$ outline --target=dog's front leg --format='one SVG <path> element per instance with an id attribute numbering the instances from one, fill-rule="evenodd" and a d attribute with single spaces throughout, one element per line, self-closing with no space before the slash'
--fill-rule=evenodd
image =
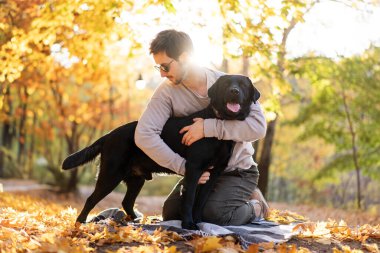
<path id="1" fill-rule="evenodd" d="M 215 185 L 217 180 L 227 166 L 230 158 L 232 154 L 233 148 L 235 144 L 233 141 L 225 141 L 218 147 L 220 148 L 215 147 L 218 151 L 215 157 L 218 157 L 217 161 L 214 166 L 214 168 L 210 170 L 210 179 L 203 185 L 201 185 L 199 190 L 198 190 L 194 206 L 193 218 L 195 223 L 201 222 L 204 207 L 206 203 L 211 192 Z"/>
<path id="2" fill-rule="evenodd" d="M 194 223 L 193 218 L 193 209 L 198 181 L 202 173 L 202 165 L 197 163 L 186 162 L 186 168 L 184 180 L 184 187 L 182 191 L 182 202 L 181 206 L 182 220 L 182 228 L 189 229 L 197 230 L 198 226 Z"/>
<path id="3" fill-rule="evenodd" d="M 210 177 L 208 181 L 204 184 L 199 187 L 195 200 L 193 214 L 193 218 L 195 223 L 198 223 L 202 221 L 202 216 L 204 207 L 212 190 L 214 187 L 217 180 L 217 179 L 225 167 L 214 167 L 210 172 Z"/>

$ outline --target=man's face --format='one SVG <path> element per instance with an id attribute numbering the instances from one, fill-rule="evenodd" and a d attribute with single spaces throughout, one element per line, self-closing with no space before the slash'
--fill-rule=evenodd
<path id="1" fill-rule="evenodd" d="M 185 71 L 183 64 L 181 64 L 181 62 L 174 60 L 176 59 L 171 58 L 164 52 L 160 52 L 158 53 L 153 55 L 154 60 L 157 65 L 162 67 L 159 69 L 161 77 L 165 77 L 169 79 L 173 84 L 180 84 L 184 77 Z M 167 72 L 164 70 L 168 70 Z"/>

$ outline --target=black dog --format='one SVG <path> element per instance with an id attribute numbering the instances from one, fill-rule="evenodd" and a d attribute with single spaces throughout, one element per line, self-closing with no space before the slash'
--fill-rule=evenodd
<path id="1" fill-rule="evenodd" d="M 182 228 L 197 229 L 196 222 L 200 222 L 203 208 L 218 175 L 226 168 L 234 146 L 234 141 L 219 140 L 215 138 L 204 138 L 194 143 L 190 146 L 186 146 L 181 143 L 183 135 L 178 133 L 182 128 L 192 124 L 194 118 L 218 118 L 230 120 L 243 120 L 249 115 L 251 102 L 256 102 L 260 95 L 248 77 L 237 75 L 226 75 L 219 78 L 208 91 L 210 99 L 210 106 L 189 116 L 169 119 L 164 126 L 160 136 L 171 149 L 186 159 L 186 167 L 183 196 L 183 200 L 181 208 L 182 216 Z M 62 168 L 67 170 L 86 163 L 94 159 L 97 155 L 101 154 L 99 175 L 96 184 L 95 190 L 87 200 L 83 209 L 76 221 L 81 223 L 85 222 L 88 214 L 100 200 L 106 196 L 123 180 L 127 186 L 127 192 L 121 204 L 128 215 L 135 219 L 137 217 L 133 209 L 135 201 L 146 180 L 152 180 L 152 173 L 164 173 L 173 174 L 174 172 L 160 166 L 151 159 L 135 145 L 134 136 L 137 122 L 135 121 L 115 129 L 99 139 L 89 146 L 78 152 L 71 155 L 64 160 Z M 200 186 L 196 198 L 196 187 L 201 174 L 211 166 L 215 167 L 210 171 L 210 178 L 206 184 Z"/>

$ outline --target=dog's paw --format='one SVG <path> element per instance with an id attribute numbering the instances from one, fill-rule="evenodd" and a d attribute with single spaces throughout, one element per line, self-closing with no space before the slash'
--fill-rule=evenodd
<path id="1" fill-rule="evenodd" d="M 184 229 L 195 230 L 199 230 L 199 228 L 196 223 L 192 222 L 190 222 L 182 221 L 182 228 Z"/>
<path id="2" fill-rule="evenodd" d="M 83 223 L 76 221 L 74 225 L 75 229 L 78 229 Z"/>
<path id="3" fill-rule="evenodd" d="M 137 217 L 133 219 L 133 222 L 136 223 L 141 223 L 143 221 L 144 217 Z"/>
<path id="4" fill-rule="evenodd" d="M 194 223 L 197 224 L 202 222 L 202 220 L 200 219 L 194 219 Z"/>

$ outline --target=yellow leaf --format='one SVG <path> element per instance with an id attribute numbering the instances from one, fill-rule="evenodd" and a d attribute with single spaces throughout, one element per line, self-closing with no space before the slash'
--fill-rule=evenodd
<path id="1" fill-rule="evenodd" d="M 265 249 L 266 250 L 273 249 L 274 247 L 274 243 L 272 242 L 262 242 L 264 243 L 259 243 L 259 247 L 261 247 Z"/>
<path id="2" fill-rule="evenodd" d="M 316 239 L 316 242 L 327 245 L 330 245 L 331 243 L 331 239 L 329 238 L 320 238 Z"/>
<path id="3" fill-rule="evenodd" d="M 378 253 L 380 252 L 377 244 L 375 243 L 371 244 L 362 244 L 365 249 L 372 253 Z"/>
<path id="4" fill-rule="evenodd" d="M 276 250 L 278 253 L 287 253 L 288 249 L 287 251 L 287 245 L 284 243 L 283 243 L 279 245 Z"/>
<path id="5" fill-rule="evenodd" d="M 178 253 L 179 251 L 178 252 L 176 246 L 172 246 L 168 248 L 165 248 L 164 251 L 166 253 Z"/>
<path id="6" fill-rule="evenodd" d="M 297 252 L 297 248 L 295 244 L 293 244 L 290 246 L 289 253 L 296 253 Z"/>
<path id="7" fill-rule="evenodd" d="M 217 249 L 222 247 L 222 245 L 218 242 L 222 239 L 221 238 L 215 237 L 208 237 L 204 243 L 202 248 L 201 252 L 205 252 Z"/>
<path id="8" fill-rule="evenodd" d="M 45 234 L 41 235 L 41 241 L 43 242 L 47 242 L 53 244 L 54 244 L 56 236 L 54 233 L 48 233 L 50 234 Z"/>
<path id="9" fill-rule="evenodd" d="M 299 253 L 308 253 L 312 252 L 308 249 L 303 247 L 301 247 L 297 250 L 296 248 L 296 252 Z"/>
<path id="10" fill-rule="evenodd" d="M 218 249 L 218 253 L 239 253 L 239 251 L 237 249 L 229 247 L 225 248 Z"/>

